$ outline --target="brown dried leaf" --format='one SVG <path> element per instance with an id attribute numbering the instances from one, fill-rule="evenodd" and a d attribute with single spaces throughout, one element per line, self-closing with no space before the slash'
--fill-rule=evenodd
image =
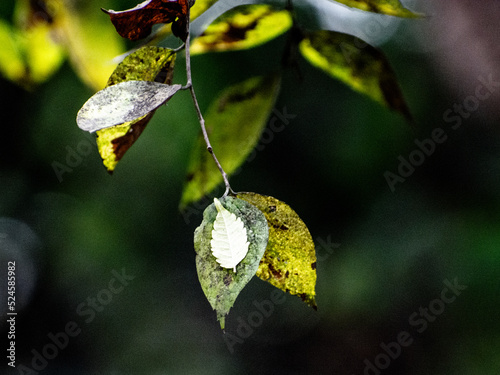
<path id="1" fill-rule="evenodd" d="M 145 38 L 151 33 L 153 25 L 162 23 L 166 24 L 173 23 L 172 30 L 175 35 L 185 41 L 186 37 L 186 28 L 187 16 L 190 4 L 189 0 L 147 0 L 131 9 L 119 11 L 101 9 L 110 16 L 113 24 L 120 35 L 133 41 Z"/>

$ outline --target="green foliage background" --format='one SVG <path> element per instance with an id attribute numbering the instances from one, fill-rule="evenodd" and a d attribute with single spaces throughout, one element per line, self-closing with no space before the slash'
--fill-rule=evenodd
<path id="1" fill-rule="evenodd" d="M 399 117 L 329 78 L 301 60 L 302 83 L 291 71 L 285 74 L 276 109 L 297 115 L 283 131 L 273 134 L 273 141 L 262 140 L 255 158 L 230 180 L 234 189 L 272 195 L 291 205 L 307 224 L 323 260 L 318 260 L 317 313 L 291 295 L 231 353 L 225 344 L 221 330 L 197 280 L 192 233 L 202 220 L 203 205 L 185 221 L 178 209 L 190 151 L 199 130 L 187 93 L 175 96 L 165 108 L 160 109 L 139 141 L 131 148 L 112 177 L 107 174 L 95 148 L 59 182 L 51 165 L 55 161 L 65 164 L 68 151 L 91 138 L 75 126 L 76 112 L 93 92 L 78 79 L 68 62 L 51 80 L 30 93 L 5 80 L 0 81 L 2 124 L 0 143 L 0 215 L 27 224 L 38 237 L 38 246 L 15 248 L 34 269 L 28 273 L 18 261 L 18 290 L 19 308 L 16 343 L 18 364 L 30 365 L 33 349 L 40 351 L 49 341 L 48 332 L 61 332 L 68 321 L 76 321 L 82 330 L 48 365 L 44 374 L 362 374 L 365 359 L 372 361 L 382 350 L 379 344 L 394 341 L 401 330 L 410 331 L 415 341 L 394 360 L 384 374 L 491 374 L 499 368 L 500 337 L 498 320 L 500 259 L 499 176 L 500 139 L 496 127 L 498 116 L 486 116 L 483 104 L 454 132 L 443 121 L 443 112 L 474 92 L 464 92 L 461 97 L 447 90 L 449 76 L 439 74 L 429 53 L 418 53 L 397 43 L 398 33 L 383 48 L 393 65 L 418 125 L 414 131 Z M 279 63 L 284 37 L 253 50 L 193 57 L 193 78 L 202 108 L 206 108 L 216 92 L 247 77 L 272 71 Z M 435 127 L 445 127 L 449 138 L 392 194 L 383 177 L 385 170 L 396 171 L 400 154 L 406 158 L 415 148 L 414 139 L 428 138 Z M 440 296 L 445 278 L 468 286 L 423 333 L 417 333 L 408 324 L 409 316 Z M 124 269 L 135 277 L 89 324 L 76 312 L 79 305 L 109 286 L 113 271 Z M 240 316 L 244 321 L 255 308 L 254 302 L 269 299 L 274 288 L 256 278 L 243 290 L 226 322 L 226 332 L 236 334 Z M 0 249 L 0 273 L 3 278 L 12 249 Z M 329 254 L 320 244 L 328 241 L 341 244 Z M 1 300 L 1 338 L 6 336 L 4 306 Z M 112 2 L 116 10 L 131 7 L 126 0 Z M 10 7 L 1 2 L 0 15 L 9 19 Z M 407 29 L 414 20 L 404 20 L 399 27 Z M 96 11 L 105 3 L 94 0 Z"/>

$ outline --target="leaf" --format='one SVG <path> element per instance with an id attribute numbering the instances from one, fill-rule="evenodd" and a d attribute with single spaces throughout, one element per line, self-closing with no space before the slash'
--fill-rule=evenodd
<path id="1" fill-rule="evenodd" d="M 176 55 L 172 50 L 151 46 L 145 46 L 125 58 L 117 67 L 111 76 L 108 81 L 108 86 L 131 80 L 158 81 L 168 84 L 172 83 L 173 75 L 173 71 Z M 154 114 L 154 111 L 136 120 L 97 131 L 97 145 L 104 164 L 109 172 L 112 173 L 118 163 L 126 152 L 139 137 Z"/>
<path id="2" fill-rule="evenodd" d="M 100 90 L 105 86 L 116 65 L 113 63 L 113 59 L 125 52 L 125 45 L 124 41 L 116 32 L 113 26 L 100 13 L 95 11 L 94 7 L 88 5 L 84 7 L 80 5 L 77 10 L 60 8 L 65 11 L 61 16 L 61 37 L 63 45 L 65 46 L 73 67 L 78 75 L 87 85 L 95 90 Z"/>
<path id="3" fill-rule="evenodd" d="M 257 270 L 267 244 L 269 232 L 267 222 L 263 214 L 254 206 L 240 199 L 230 197 L 220 198 L 220 203 L 231 213 L 237 216 L 243 223 L 247 233 L 248 251 L 245 257 L 236 267 L 237 272 L 220 266 L 213 255 L 211 245 L 214 223 L 218 214 L 215 204 L 209 205 L 204 211 L 202 224 L 194 231 L 194 247 L 196 251 L 196 262 L 198 277 L 204 293 L 215 312 L 223 330 L 225 325 L 225 318 L 240 292 L 253 277 Z"/>
<path id="4" fill-rule="evenodd" d="M 314 243 L 307 227 L 294 210 L 284 203 L 273 197 L 246 192 L 237 194 L 237 197 L 250 203 L 262 211 L 267 220 L 269 228 L 269 239 L 265 254 L 261 261 L 257 274 L 259 278 L 288 293 L 300 296 L 302 300 L 312 307 L 316 309 L 315 295 L 316 275 L 316 257 Z"/>
<path id="5" fill-rule="evenodd" d="M 275 10 L 271 5 L 243 5 L 232 9 L 224 14 L 213 22 L 201 35 L 192 42 L 191 49 L 192 54 L 199 54 L 214 51 L 224 51 L 244 49 L 248 49 L 265 43 L 273 39 L 287 31 L 292 25 L 292 19 L 290 13 L 285 10 Z"/>
<path id="6" fill-rule="evenodd" d="M 408 18 L 412 18 L 421 17 L 422 15 L 411 11 L 407 9 L 403 6 L 399 0 L 335 0 L 335 2 L 341 3 L 351 7 L 371 12 L 384 14 L 388 15 Z"/>
<path id="7" fill-rule="evenodd" d="M 160 46 L 164 44 L 168 46 L 172 43 L 168 39 L 172 33 L 172 24 L 165 24 L 156 29 L 154 33 L 149 38 L 147 43 L 150 45 L 154 45 L 155 44 Z M 190 10 L 190 20 L 191 24 L 197 18 L 201 15 L 215 3 L 219 0 L 197 0 Z"/>
<path id="8" fill-rule="evenodd" d="M 204 118 L 212 146 L 225 171 L 229 175 L 236 171 L 245 160 L 258 141 L 273 107 L 278 94 L 281 80 L 278 75 L 254 77 L 225 89 L 209 107 Z M 180 203 L 181 210 L 187 205 L 197 201 L 210 192 L 221 182 L 222 178 L 210 155 L 207 151 L 201 133 L 191 154 L 188 170 L 187 180 Z"/>
<path id="9" fill-rule="evenodd" d="M 112 126 L 139 119 L 139 118 L 148 114 L 167 102 L 182 86 L 178 84 L 172 85 L 168 85 L 156 82 L 140 81 L 127 81 L 106 88 L 100 91 L 90 98 L 79 111 L 77 117 L 78 126 L 83 130 L 92 132 Z"/>
<path id="10" fill-rule="evenodd" d="M 37 3 L 17 1 L 15 6 L 16 24 L 12 25 L 0 20 L 0 73 L 12 81 L 26 88 L 31 89 L 36 85 L 45 82 L 59 69 L 65 58 L 64 48 L 57 44 L 53 35 L 58 29 L 53 25 L 55 21 L 59 21 L 60 17 L 54 18 L 55 15 L 50 14 Z"/>
<path id="11" fill-rule="evenodd" d="M 107 170 L 111 175 L 119 161 L 122 159 L 124 155 L 140 136 L 153 116 L 154 112 L 153 112 L 133 121 L 96 131 L 97 136 L 96 140 L 100 156 L 103 160 L 103 163 Z"/>
<path id="12" fill-rule="evenodd" d="M 217 262 L 224 268 L 232 268 L 236 273 L 236 266 L 247 254 L 249 244 L 247 240 L 247 233 L 242 220 L 224 208 L 218 199 L 214 197 L 214 203 L 218 212 L 212 232 L 211 248 Z"/>
<path id="13" fill-rule="evenodd" d="M 321 69 L 332 77 L 340 80 L 356 91 L 366 95 L 381 104 L 402 114 L 407 120 L 411 121 L 411 115 L 398 84 L 395 74 L 383 53 L 356 37 L 341 33 L 330 31 L 315 31 L 307 34 L 300 43 L 300 50 L 304 57 L 313 65 Z"/>
<path id="14" fill-rule="evenodd" d="M 196 1 L 190 10 L 190 20 L 192 21 L 196 18 L 198 17 L 207 10 L 214 4 L 219 0 L 196 0 Z"/>
<path id="15" fill-rule="evenodd" d="M 46 23 L 40 23 L 35 26 L 30 28 L 23 33 L 22 45 L 25 52 L 26 60 L 28 69 L 29 79 L 33 84 L 40 84 L 46 81 L 60 68 L 66 57 L 66 54 L 62 46 L 57 44 L 51 35 L 52 30 L 52 26 Z"/>
<path id="16" fill-rule="evenodd" d="M 22 83 L 25 79 L 27 72 L 26 62 L 24 61 L 23 52 L 18 42 L 19 37 L 13 27 L 0 19 L 0 44 L 3 48 L 0 48 L 0 72 L 3 76 L 12 81 L 18 83 Z"/>
<path id="17" fill-rule="evenodd" d="M 185 31 L 186 25 L 186 19 L 190 5 L 188 0 L 147 0 L 128 10 L 121 11 L 107 10 L 103 9 L 104 12 L 110 15 L 111 20 L 117 31 L 120 35 L 133 41 L 145 38 L 151 33 L 153 25 L 161 23 L 167 24 L 173 22 L 172 29 L 174 34 L 183 40 L 187 39 Z"/>

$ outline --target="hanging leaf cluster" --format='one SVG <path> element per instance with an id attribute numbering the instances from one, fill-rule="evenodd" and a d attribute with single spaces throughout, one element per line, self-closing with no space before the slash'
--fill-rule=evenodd
<path id="1" fill-rule="evenodd" d="M 286 204 L 272 197 L 253 193 L 240 193 L 216 200 L 205 209 L 201 225 L 194 232 L 194 246 L 197 254 L 196 261 L 199 280 L 206 297 L 215 311 L 223 329 L 225 325 L 225 318 L 244 286 L 255 276 L 288 293 L 299 296 L 302 300 L 315 309 L 316 260 L 315 247 L 307 227 L 297 214 Z"/>
<path id="2" fill-rule="evenodd" d="M 304 59 L 330 76 L 382 105 L 399 113 L 411 121 L 411 116 L 391 66 L 381 51 L 350 35 L 328 30 L 309 30 L 300 23 L 290 0 L 285 8 L 266 4 L 238 5 L 216 19 L 191 41 L 189 22 L 215 4 L 216 0 L 147 0 L 130 9 L 122 11 L 105 10 L 119 35 L 133 41 L 147 38 L 146 42 L 128 54 L 113 72 L 104 89 L 98 92 L 85 103 L 77 115 L 78 126 L 85 131 L 96 132 L 98 148 L 107 170 L 111 173 L 127 151 L 142 133 L 156 111 L 180 91 L 190 91 L 202 129 L 192 151 L 179 208 L 185 211 L 224 182 L 227 191 L 204 210 L 202 223 L 195 231 L 196 265 L 201 286 L 221 325 L 225 327 L 225 318 L 242 289 L 256 276 L 285 292 L 299 297 L 308 305 L 315 308 L 316 262 L 315 248 L 308 228 L 291 207 L 275 198 L 254 193 L 234 193 L 227 178 L 239 169 L 255 147 L 264 129 L 279 94 L 281 83 L 281 71 L 263 73 L 227 87 L 217 94 L 204 114 L 200 110 L 191 80 L 190 55 L 254 48 L 287 33 L 282 70 L 288 68 L 294 51 L 299 51 Z M 407 9 L 397 0 L 338 0 L 342 4 L 366 11 L 401 17 L 417 17 L 421 16 Z M 174 83 L 174 67 L 177 54 L 185 48 L 187 85 Z M 174 50 L 150 45 L 172 34 L 179 38 L 182 46 Z"/>

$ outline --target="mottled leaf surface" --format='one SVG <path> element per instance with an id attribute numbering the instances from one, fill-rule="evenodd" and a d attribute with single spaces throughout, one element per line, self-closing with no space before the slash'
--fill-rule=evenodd
<path id="1" fill-rule="evenodd" d="M 204 33 L 194 40 L 191 46 L 191 54 L 197 54 L 215 51 L 225 51 L 251 48 L 265 43 L 273 39 L 287 31 L 292 25 L 292 19 L 290 13 L 285 10 L 275 10 L 272 6 L 266 5 L 243 5 L 232 9 L 224 14 L 207 27 Z"/>
<path id="2" fill-rule="evenodd" d="M 261 259 L 265 251 L 268 239 L 268 225 L 265 217 L 259 209 L 245 201 L 232 197 L 220 198 L 221 204 L 230 212 L 242 220 L 247 232 L 249 245 L 248 252 L 245 257 L 236 267 L 237 273 L 232 269 L 222 268 L 216 260 L 212 253 L 211 244 L 213 227 L 218 212 L 214 204 L 209 205 L 204 211 L 202 224 L 194 231 L 194 247 L 196 251 L 196 264 L 199 280 L 204 293 L 215 312 L 223 330 L 225 325 L 225 318 L 240 292 L 256 273 Z"/>
<path id="3" fill-rule="evenodd" d="M 404 7 L 399 0 L 335 0 L 336 2 L 341 3 L 348 6 L 366 11 L 383 14 L 394 16 L 410 18 L 419 17 L 422 15 L 413 12 Z"/>
<path id="4" fill-rule="evenodd" d="M 225 89 L 215 100 L 206 111 L 205 118 L 207 129 L 213 149 L 227 174 L 232 174 L 245 160 L 257 143 L 273 107 L 279 91 L 280 77 L 276 75 L 254 77 Z M 191 154 L 188 170 L 187 180 L 181 200 L 181 209 L 193 202 L 197 201 L 210 192 L 223 180 L 211 156 L 207 151 L 201 133 Z"/>
<path id="5" fill-rule="evenodd" d="M 342 81 L 353 89 L 367 96 L 381 104 L 402 114 L 407 120 L 411 120 L 411 115 L 397 81 L 395 74 L 388 61 L 382 52 L 363 41 L 351 35 L 330 31 L 317 31 L 306 34 L 300 45 L 300 50 L 304 57 L 313 65 L 321 69 L 332 77 Z"/>
<path id="6" fill-rule="evenodd" d="M 293 295 L 297 295 L 310 306 L 316 308 L 315 296 L 316 274 L 316 256 L 314 243 L 307 227 L 297 214 L 291 207 L 275 198 L 254 193 L 238 193 L 237 197 L 250 203 L 262 211 L 266 218 L 269 226 L 269 238 L 266 251 L 257 272 L 258 277 L 280 289 Z"/>
<path id="7" fill-rule="evenodd" d="M 169 100 L 181 87 L 181 85 L 168 85 L 156 82 L 140 81 L 127 81 L 106 88 L 100 91 L 90 98 L 79 111 L 77 118 L 78 126 L 83 130 L 94 132 L 101 129 L 112 126 L 135 120 L 155 110 Z"/>
<path id="8" fill-rule="evenodd" d="M 117 67 L 108 80 L 108 87 L 118 83 L 133 80 L 155 81 L 170 84 L 172 83 L 174 66 L 176 54 L 169 49 L 150 46 L 145 46 L 125 58 Z M 97 145 L 104 164 L 110 173 L 114 170 L 117 164 L 132 145 L 138 138 L 152 117 L 155 111 L 130 122 L 110 127 L 97 131 Z"/>

